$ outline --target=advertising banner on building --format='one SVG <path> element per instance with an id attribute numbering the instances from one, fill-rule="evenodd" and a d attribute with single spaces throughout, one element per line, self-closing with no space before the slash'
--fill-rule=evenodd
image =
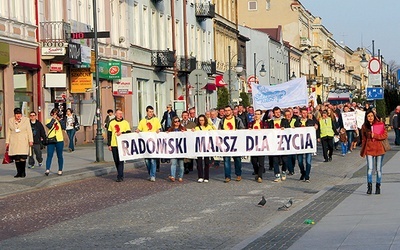
<path id="1" fill-rule="evenodd" d="M 162 132 L 158 133 L 154 132 L 147 132 L 123 134 L 117 137 L 120 161 L 144 158 L 189 158 L 219 156 L 244 156 L 267 155 L 281 155 L 311 153 L 315 153 L 317 148 L 316 139 L 316 131 L 314 127 L 300 127 L 302 128 L 276 129 L 244 130 L 239 130 L 225 131 L 227 130 L 174 132 L 170 133 Z"/>
<path id="2" fill-rule="evenodd" d="M 356 130 L 357 128 L 357 119 L 356 112 L 342 112 L 341 115 L 342 115 L 343 125 L 346 130 Z"/>
<path id="3" fill-rule="evenodd" d="M 98 62 L 99 68 L 99 78 L 102 79 L 112 80 L 115 79 L 121 79 L 121 62 L 119 61 L 100 61 Z"/>
<path id="4" fill-rule="evenodd" d="M 130 77 L 124 77 L 119 80 L 114 80 L 113 83 L 112 88 L 114 97 L 115 96 L 128 95 L 132 95 L 133 91 L 133 87 L 132 78 Z"/>
<path id="5" fill-rule="evenodd" d="M 88 89 L 89 90 L 92 89 L 93 84 L 93 80 L 92 75 L 90 71 L 90 68 L 72 68 L 70 72 L 70 82 L 71 86 L 70 91 L 72 93 L 86 93 Z"/>
<path id="6" fill-rule="evenodd" d="M 8 65 L 10 60 L 9 45 L 8 43 L 1 43 L 0 41 L 0 64 L 3 65 Z"/>

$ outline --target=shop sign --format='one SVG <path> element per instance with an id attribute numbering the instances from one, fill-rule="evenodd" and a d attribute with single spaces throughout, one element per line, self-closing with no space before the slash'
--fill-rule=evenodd
<path id="1" fill-rule="evenodd" d="M 92 89 L 93 84 L 92 75 L 90 71 L 90 68 L 72 68 L 70 71 L 70 87 L 71 85 L 70 92 L 73 93 L 86 93 L 88 89 Z"/>
<path id="2" fill-rule="evenodd" d="M 73 43 L 69 43 L 68 46 L 68 60 L 70 64 L 81 64 L 82 59 L 81 52 L 81 45 L 79 44 Z"/>
<path id="3" fill-rule="evenodd" d="M 42 56 L 64 56 L 66 53 L 65 47 L 42 47 L 41 52 L 42 50 Z"/>
<path id="4" fill-rule="evenodd" d="M 0 41 L 0 65 L 8 65 L 10 61 L 9 44 L 7 43 L 1 43 Z"/>
<path id="5" fill-rule="evenodd" d="M 99 68 L 99 78 L 104 79 L 110 80 L 117 79 L 121 79 L 121 62 L 119 61 L 111 61 L 103 62 L 105 61 L 100 61 L 98 62 Z"/>
<path id="6" fill-rule="evenodd" d="M 52 72 L 63 72 L 63 63 L 61 62 L 51 62 L 49 67 L 49 71 Z"/>
<path id="7" fill-rule="evenodd" d="M 113 94 L 114 96 L 131 95 L 133 94 L 133 87 L 132 78 L 130 77 L 125 77 L 118 80 L 114 80 L 113 83 Z"/>

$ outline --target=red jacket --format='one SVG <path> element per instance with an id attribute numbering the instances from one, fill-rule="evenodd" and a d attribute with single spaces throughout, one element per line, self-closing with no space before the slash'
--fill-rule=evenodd
<path id="1" fill-rule="evenodd" d="M 376 156 L 385 155 L 385 150 L 383 146 L 381 141 L 382 141 L 388 137 L 386 129 L 383 134 L 377 135 L 379 134 L 374 134 L 374 136 L 372 139 L 372 134 L 371 130 L 367 128 L 364 123 L 361 129 L 362 137 L 362 146 L 360 154 L 363 157 L 367 156 L 365 155 Z"/>

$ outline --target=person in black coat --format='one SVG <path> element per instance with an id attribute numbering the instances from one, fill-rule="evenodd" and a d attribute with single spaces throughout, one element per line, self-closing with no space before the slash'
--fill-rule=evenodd
<path id="1" fill-rule="evenodd" d="M 177 116 L 175 111 L 172 110 L 172 105 L 170 104 L 168 104 L 166 108 L 168 109 L 164 112 L 161 122 L 161 123 L 163 130 L 166 131 L 172 126 L 172 123 L 173 117 Z"/>
<path id="2" fill-rule="evenodd" d="M 39 121 L 37 119 L 37 115 L 35 111 L 31 111 L 30 114 L 30 123 L 32 130 L 34 140 L 33 144 L 31 148 L 32 152 L 29 157 L 28 162 L 28 168 L 34 168 L 35 166 L 34 154 L 36 155 L 36 159 L 38 163 L 38 166 L 41 167 L 42 165 L 43 160 L 42 153 L 41 149 L 43 148 L 42 140 L 44 140 L 46 136 L 45 130 L 43 124 Z"/>

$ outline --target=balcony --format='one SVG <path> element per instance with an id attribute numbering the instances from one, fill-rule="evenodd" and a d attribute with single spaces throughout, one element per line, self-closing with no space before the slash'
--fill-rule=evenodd
<path id="1" fill-rule="evenodd" d="M 211 19 L 215 17 L 215 4 L 207 3 L 196 3 L 196 10 L 195 14 L 197 19 L 200 21 L 202 21 L 206 19 Z"/>
<path id="2" fill-rule="evenodd" d="M 151 61 L 152 65 L 152 66 L 156 67 L 157 70 L 162 70 L 166 68 L 170 68 L 174 66 L 175 60 L 175 51 L 167 50 L 159 50 L 155 51 L 152 51 Z"/>
<path id="3" fill-rule="evenodd" d="M 185 58 L 184 56 L 179 56 L 181 57 L 178 57 L 176 66 L 179 73 L 182 74 L 186 74 L 192 72 L 195 68 L 196 70 L 196 59 L 195 57 L 191 57 L 186 59 Z"/>
<path id="4" fill-rule="evenodd" d="M 323 52 L 323 58 L 327 60 L 331 59 L 333 56 L 333 51 L 330 49 L 324 49 Z"/>
<path id="5" fill-rule="evenodd" d="M 322 48 L 319 46 L 311 46 L 310 51 L 312 54 L 322 54 Z"/>
<path id="6" fill-rule="evenodd" d="M 300 47 L 302 48 L 307 47 L 307 48 L 311 47 L 311 40 L 307 37 L 300 37 Z"/>
<path id="7" fill-rule="evenodd" d="M 50 21 L 48 22 L 40 22 L 40 42 L 59 42 L 57 43 L 63 42 L 68 43 L 71 39 L 71 26 L 70 24 L 63 21 Z"/>
<path id="8" fill-rule="evenodd" d="M 214 74 L 216 74 L 216 61 L 209 60 L 211 61 L 207 62 L 200 62 L 200 68 L 203 70 L 210 76 Z"/>

